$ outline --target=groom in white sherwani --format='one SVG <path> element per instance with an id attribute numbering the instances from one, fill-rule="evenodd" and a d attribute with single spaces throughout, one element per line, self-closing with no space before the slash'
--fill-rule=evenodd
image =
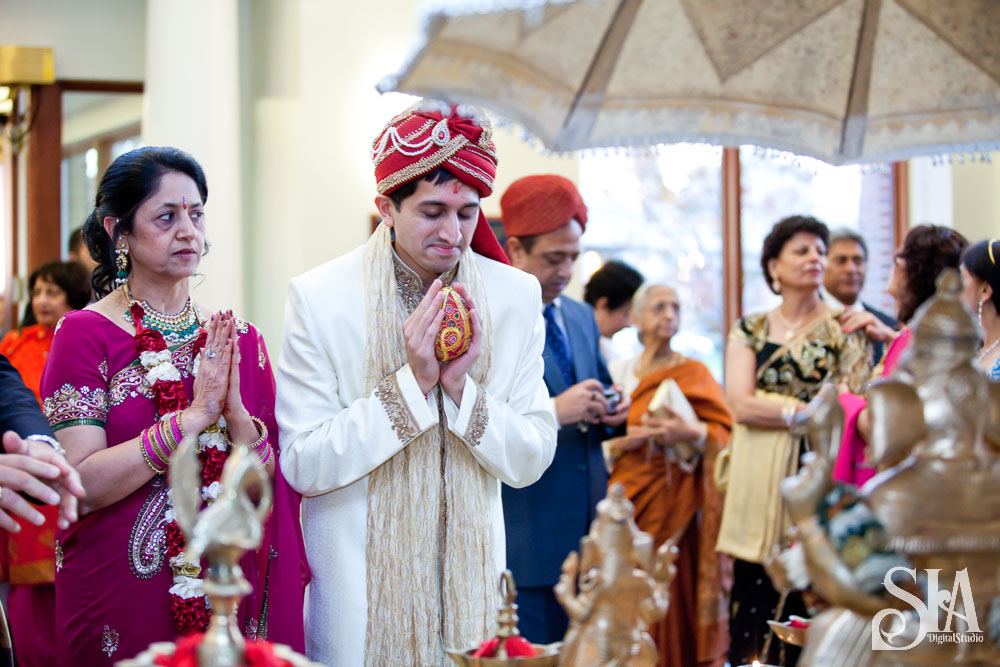
<path id="1" fill-rule="evenodd" d="M 365 245 L 291 280 L 284 339 L 277 375 L 282 471 L 291 485 L 303 495 L 304 536 L 312 575 L 306 619 L 306 655 L 329 665 L 444 665 L 446 648 L 469 646 L 494 634 L 498 578 L 506 563 L 500 482 L 519 488 L 535 482 L 549 465 L 555 452 L 557 424 L 543 380 L 544 325 L 539 282 L 509 265 L 478 204 L 491 193 L 497 161 L 488 120 L 478 112 L 420 105 L 392 119 L 376 139 L 372 151 L 382 223 Z M 441 285 L 451 285 L 463 296 L 471 318 L 473 339 L 467 353 L 443 364 L 435 358 L 434 341 L 443 316 Z"/>

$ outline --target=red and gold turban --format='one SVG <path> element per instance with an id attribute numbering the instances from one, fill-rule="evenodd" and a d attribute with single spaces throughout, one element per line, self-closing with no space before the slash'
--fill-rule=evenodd
<path id="1" fill-rule="evenodd" d="M 508 237 L 518 237 L 533 236 L 554 231 L 575 220 L 585 229 L 587 218 L 587 209 L 577 189 L 571 180 L 558 175 L 547 174 L 528 176 L 513 182 L 503 195 L 500 202 L 503 227 Z"/>
<path id="2" fill-rule="evenodd" d="M 483 199 L 491 194 L 497 165 L 496 151 L 492 139 L 492 129 L 488 119 L 478 112 L 475 119 L 459 112 L 457 107 L 451 107 L 447 117 L 439 112 L 413 108 L 393 118 L 379 134 L 373 143 L 372 153 L 378 192 L 384 195 L 439 168 L 446 170 L 464 184 L 476 189 Z M 498 261 L 509 263 L 481 210 L 479 220 L 470 243 L 472 251 Z"/>

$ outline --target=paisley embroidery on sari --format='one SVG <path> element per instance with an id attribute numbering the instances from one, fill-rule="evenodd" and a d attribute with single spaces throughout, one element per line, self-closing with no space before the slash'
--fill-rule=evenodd
<path id="1" fill-rule="evenodd" d="M 153 577 L 162 569 L 166 547 L 166 511 L 168 507 L 167 489 L 162 476 L 157 476 L 152 481 L 153 490 L 144 502 L 137 517 L 130 536 L 128 558 L 130 567 L 134 575 L 140 579 L 148 579 Z"/>

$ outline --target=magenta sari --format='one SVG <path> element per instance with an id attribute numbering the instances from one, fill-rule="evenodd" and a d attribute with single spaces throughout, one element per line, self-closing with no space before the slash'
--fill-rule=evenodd
<path id="1" fill-rule="evenodd" d="M 136 655 L 154 641 L 170 641 L 176 638 L 170 608 L 171 567 L 165 561 L 164 535 L 167 487 L 165 477 L 158 475 L 124 499 L 87 515 L 56 538 L 55 627 L 59 629 L 58 665 L 107 665 Z M 108 447 L 135 438 L 156 420 L 156 407 L 131 335 L 96 311 L 85 310 L 69 313 L 58 326 L 41 385 L 45 413 L 57 436 L 60 429 L 78 425 L 99 425 L 105 429 Z M 258 551 L 244 555 L 240 566 L 254 589 L 238 608 L 239 623 L 246 636 L 291 645 L 296 651 L 303 651 L 303 593 L 309 574 L 304 555 L 299 518 L 300 497 L 286 483 L 277 465 L 274 481 L 274 508 L 266 524 L 264 539 Z M 238 320 L 242 401 L 250 413 L 266 423 L 275 455 L 280 457 L 274 411 L 275 385 L 263 338 L 251 324 Z M 180 371 L 186 393 L 191 397 L 194 341 L 171 348 L 173 365 Z"/>
<path id="2" fill-rule="evenodd" d="M 865 451 L 867 443 L 859 431 L 857 423 L 860 413 L 867 405 L 867 401 L 864 397 L 849 393 L 840 393 L 839 399 L 845 414 L 845 422 L 840 446 L 832 475 L 835 481 L 853 485 L 860 487 L 875 475 L 876 470 L 866 459 Z M 909 343 L 911 330 L 904 328 L 898 337 L 891 343 L 883 359 L 881 377 L 888 377 L 898 364 L 901 355 Z"/>

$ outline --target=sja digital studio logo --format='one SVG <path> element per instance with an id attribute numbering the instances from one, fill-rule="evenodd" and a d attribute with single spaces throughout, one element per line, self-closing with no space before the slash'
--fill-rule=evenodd
<path id="1" fill-rule="evenodd" d="M 916 636 L 907 646 L 897 646 L 889 643 L 904 630 L 906 617 L 899 609 L 886 609 L 879 612 L 872 618 L 872 650 L 909 650 L 929 636 L 931 641 L 937 643 L 979 643 L 985 640 L 980 628 L 973 599 L 971 586 L 967 569 L 957 572 L 951 592 L 939 589 L 938 584 L 940 569 L 927 569 L 926 585 L 928 605 L 915 595 L 899 587 L 893 580 L 893 575 L 898 572 L 905 572 L 917 583 L 918 571 L 914 568 L 898 566 L 887 571 L 883 583 L 889 593 L 912 607 L 919 619 L 919 630 Z M 887 632 L 882 627 L 883 620 L 891 616 L 897 617 L 896 632 Z M 967 628 L 959 632 L 953 629 L 954 618 L 962 619 Z M 943 627 L 939 624 L 943 619 Z"/>

